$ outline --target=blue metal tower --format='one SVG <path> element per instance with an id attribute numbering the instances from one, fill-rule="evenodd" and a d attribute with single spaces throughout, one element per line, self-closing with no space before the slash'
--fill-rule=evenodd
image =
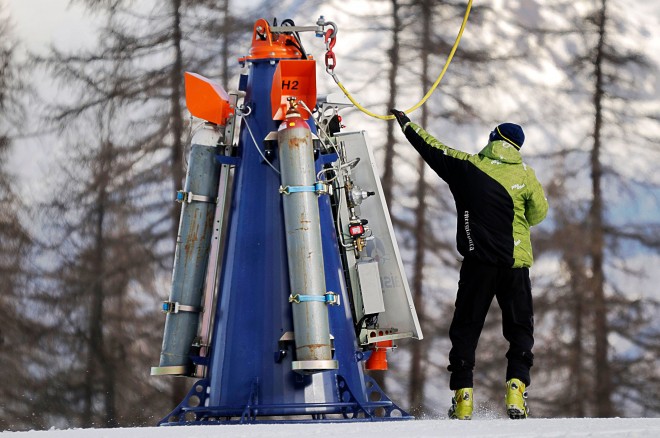
<path id="1" fill-rule="evenodd" d="M 264 19 L 255 23 L 250 54 L 241 60 L 247 68 L 239 87 L 245 96 L 229 95 L 218 85 L 195 74 L 186 74 L 187 101 L 191 114 L 209 121 L 194 135 L 188 171 L 185 190 L 179 193 L 182 211 L 174 268 L 172 293 L 163 308 L 167 316 L 160 366 L 152 369 L 152 374 L 195 377 L 199 379 L 176 409 L 160 421 L 160 425 L 321 421 L 361 421 L 411 419 L 410 415 L 393 403 L 363 371 L 366 359 L 379 353 L 395 339 L 406 337 L 422 338 L 377 177 L 373 171 L 373 158 L 362 133 L 344 135 L 331 128 L 341 104 L 317 103 L 314 64 L 301 47 L 297 30 L 310 30 L 293 26 L 270 26 Z M 316 30 L 321 36 L 329 24 L 320 19 Z M 239 142 L 234 145 L 233 134 L 240 118 Z M 361 179 L 372 191 L 362 191 L 356 182 Z"/>

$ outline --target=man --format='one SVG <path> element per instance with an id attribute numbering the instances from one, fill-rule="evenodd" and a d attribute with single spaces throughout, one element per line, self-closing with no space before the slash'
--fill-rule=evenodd
<path id="1" fill-rule="evenodd" d="M 533 363 L 533 310 L 529 269 L 533 262 L 529 227 L 541 222 L 547 214 L 548 206 L 543 189 L 532 168 L 523 163 L 520 152 L 525 137 L 521 127 L 511 123 L 500 124 L 490 133 L 489 142 L 476 156 L 447 147 L 410 120 L 403 112 L 394 109 L 390 112 L 395 116 L 408 140 L 436 173 L 448 184 L 457 207 L 457 249 L 463 257 L 454 314 L 449 333 L 452 345 L 449 355 L 450 389 L 455 392 L 449 414 L 451 418 L 472 419 L 473 369 L 475 365 L 475 351 L 490 304 L 495 295 L 502 312 L 504 336 L 509 343 L 505 402 L 509 418 L 526 418 L 529 412 L 526 402 L 526 389 L 530 384 L 530 369 Z"/>

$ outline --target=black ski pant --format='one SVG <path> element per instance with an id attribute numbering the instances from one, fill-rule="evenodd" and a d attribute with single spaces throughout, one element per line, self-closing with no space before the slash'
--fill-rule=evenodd
<path id="1" fill-rule="evenodd" d="M 486 264 L 472 258 L 466 258 L 462 263 L 454 314 L 449 333 L 452 346 L 449 354 L 450 390 L 473 387 L 473 371 L 475 364 L 475 352 L 488 310 L 495 295 L 502 313 L 503 335 L 510 344 L 506 357 L 508 361 L 506 380 L 517 377 L 526 385 L 530 385 L 530 369 L 533 364 L 532 348 L 534 343 L 533 332 L 533 307 L 529 274 L 529 268 L 505 268 Z"/>

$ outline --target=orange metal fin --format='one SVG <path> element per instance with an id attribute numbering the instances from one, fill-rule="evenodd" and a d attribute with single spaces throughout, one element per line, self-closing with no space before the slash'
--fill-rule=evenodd
<path id="1" fill-rule="evenodd" d="M 228 119 L 235 111 L 231 107 L 228 94 L 219 83 L 213 81 L 198 74 L 189 72 L 184 72 L 186 103 L 189 110 L 193 116 L 219 125 L 226 125 Z"/>

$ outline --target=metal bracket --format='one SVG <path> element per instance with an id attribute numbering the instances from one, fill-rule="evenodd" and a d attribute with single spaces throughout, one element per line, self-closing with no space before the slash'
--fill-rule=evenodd
<path id="1" fill-rule="evenodd" d="M 340 305 L 340 295 L 330 291 L 321 296 L 311 295 L 304 295 L 300 294 L 290 295 L 289 299 L 289 303 L 313 302 L 311 301 L 323 302 L 329 305 Z"/>
<path id="2" fill-rule="evenodd" d="M 300 32 L 304 32 L 313 31 L 317 33 L 322 31 L 322 27 L 318 26 L 271 26 L 270 29 L 271 33 L 283 33 Z"/>
<path id="3" fill-rule="evenodd" d="M 178 302 L 164 301 L 162 305 L 162 312 L 167 314 L 171 313 L 175 314 L 181 312 L 188 312 L 199 313 L 202 309 L 199 307 L 183 305 Z"/>
<path id="4" fill-rule="evenodd" d="M 198 195 L 194 194 L 191 192 L 177 191 L 176 202 L 185 203 L 199 202 L 216 203 L 216 199 L 208 196 Z"/>
<path id="5" fill-rule="evenodd" d="M 318 195 L 325 195 L 330 194 L 331 185 L 323 181 L 317 181 L 314 185 L 308 186 L 280 186 L 279 191 L 280 194 L 288 195 L 293 193 L 312 192 L 316 193 Z"/>
<path id="6" fill-rule="evenodd" d="M 367 328 L 362 328 L 359 333 L 358 338 L 358 344 L 364 347 L 383 341 L 403 339 L 412 337 L 415 335 L 411 332 L 404 332 L 400 331 L 396 328 L 381 328 L 377 329 Z"/>

